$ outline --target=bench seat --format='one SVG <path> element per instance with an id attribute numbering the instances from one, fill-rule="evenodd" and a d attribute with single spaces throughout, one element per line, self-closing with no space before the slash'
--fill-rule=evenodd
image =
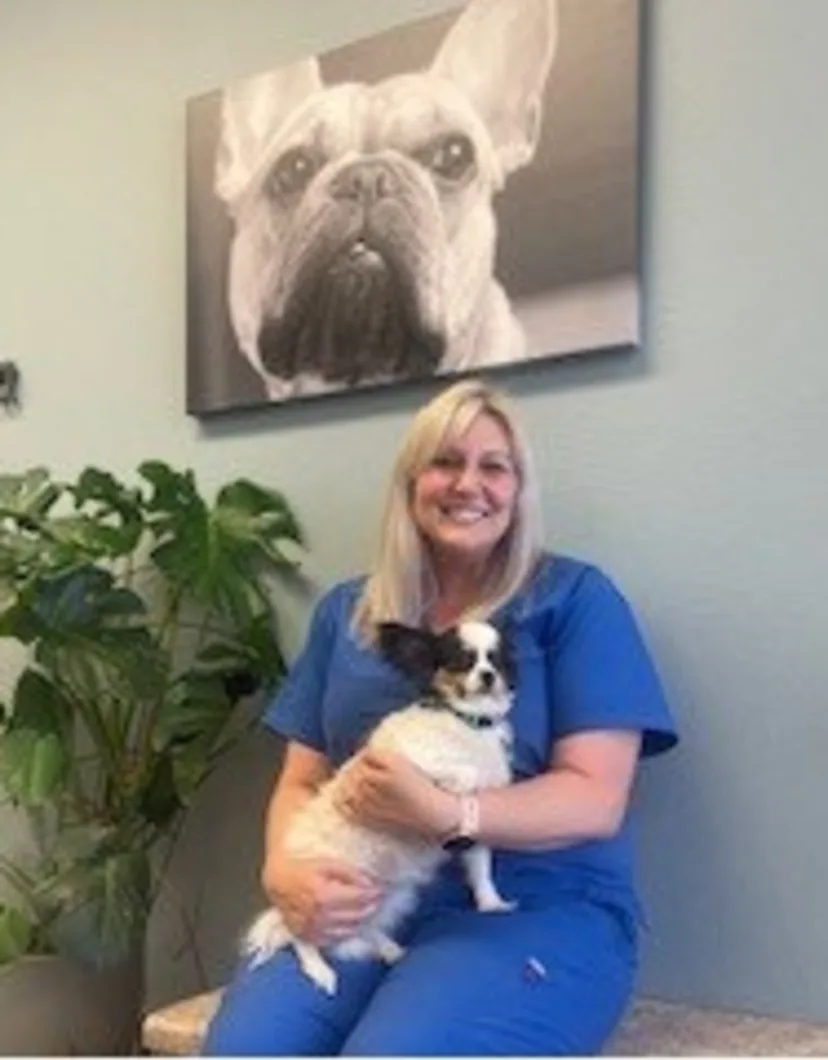
<path id="1" fill-rule="evenodd" d="M 646 998 L 636 1001 L 607 1050 L 606 1055 L 631 1056 L 828 1056 L 828 1027 L 795 1020 L 785 1020 L 731 1011 L 703 1008 Z M 209 1020 L 217 1005 L 220 992 L 214 991 L 187 998 L 149 1013 L 143 1021 L 142 1044 L 145 1051 L 153 1055 L 174 1056 L 198 1055 Z"/>

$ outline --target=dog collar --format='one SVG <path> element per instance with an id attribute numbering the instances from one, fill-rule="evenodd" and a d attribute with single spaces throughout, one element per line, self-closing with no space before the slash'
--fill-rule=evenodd
<path id="1" fill-rule="evenodd" d="M 427 709 L 444 710 L 449 712 L 473 729 L 480 730 L 491 728 L 496 724 L 496 719 L 486 715 L 470 714 L 456 710 L 446 699 L 434 694 L 426 695 L 419 704 Z"/>

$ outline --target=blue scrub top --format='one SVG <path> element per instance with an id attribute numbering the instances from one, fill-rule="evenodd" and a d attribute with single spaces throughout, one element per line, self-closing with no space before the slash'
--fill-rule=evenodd
<path id="1" fill-rule="evenodd" d="M 516 665 L 516 696 L 510 715 L 514 736 L 512 768 L 516 779 L 532 777 L 547 769 L 554 741 L 579 731 L 617 729 L 641 731 L 643 758 L 664 752 L 678 741 L 658 677 L 629 606 L 611 580 L 596 567 L 559 555 L 543 558 L 527 588 L 499 610 L 492 620 L 506 630 Z M 351 628 L 352 611 L 365 583 L 363 578 L 343 582 L 325 594 L 314 610 L 306 643 L 262 720 L 272 731 L 322 752 L 335 767 L 351 756 L 383 716 L 413 701 L 417 687 L 356 638 Z M 574 844 L 564 849 L 538 852 L 497 851 L 494 870 L 502 893 L 526 906 L 543 905 L 559 894 L 580 894 L 619 906 L 637 917 L 639 910 L 635 889 L 629 816 L 615 837 Z"/>

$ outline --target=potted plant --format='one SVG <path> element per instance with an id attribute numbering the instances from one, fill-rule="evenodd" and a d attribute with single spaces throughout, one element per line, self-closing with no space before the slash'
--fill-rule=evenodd
<path id="1" fill-rule="evenodd" d="M 26 662 L 0 712 L 0 794 L 29 820 L 33 850 L 13 860 L 0 847 L 0 1052 L 112 1052 L 131 1047 L 140 1004 L 145 926 L 161 881 L 164 853 L 196 791 L 249 724 L 251 712 L 238 709 L 239 701 L 262 686 L 275 686 L 285 670 L 272 594 L 274 578 L 294 572 L 302 534 L 284 496 L 242 478 L 223 487 L 209 504 L 191 474 L 156 461 L 141 464 L 134 487 L 97 468 L 88 468 L 72 483 L 60 483 L 44 468 L 0 477 L 0 653 L 13 640 L 25 650 Z M 19 1001 L 34 976 L 41 1003 L 70 1009 L 60 1017 L 53 1006 L 40 1018 Z M 62 1021 L 71 1040 L 54 1041 Z M 26 1023 L 15 1029 L 15 1014 Z M 104 992 L 90 1004 L 94 989 Z"/>

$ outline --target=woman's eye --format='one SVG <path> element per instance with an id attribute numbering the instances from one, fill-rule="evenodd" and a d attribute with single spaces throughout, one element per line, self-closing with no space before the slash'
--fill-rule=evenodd
<path id="1" fill-rule="evenodd" d="M 431 460 L 431 466 L 440 469 L 455 469 L 461 466 L 461 462 L 455 457 L 449 454 L 438 454 Z"/>
<path id="2" fill-rule="evenodd" d="M 297 147 L 289 150 L 280 157 L 273 168 L 270 179 L 271 185 L 279 193 L 285 195 L 294 194 L 301 191 L 305 188 L 319 168 L 319 161 L 310 151 L 302 147 Z"/>
<path id="3" fill-rule="evenodd" d="M 435 141 L 416 153 L 418 160 L 428 167 L 439 176 L 448 181 L 457 182 L 466 177 L 473 168 L 476 161 L 475 150 L 471 140 L 464 134 L 450 134 Z"/>

